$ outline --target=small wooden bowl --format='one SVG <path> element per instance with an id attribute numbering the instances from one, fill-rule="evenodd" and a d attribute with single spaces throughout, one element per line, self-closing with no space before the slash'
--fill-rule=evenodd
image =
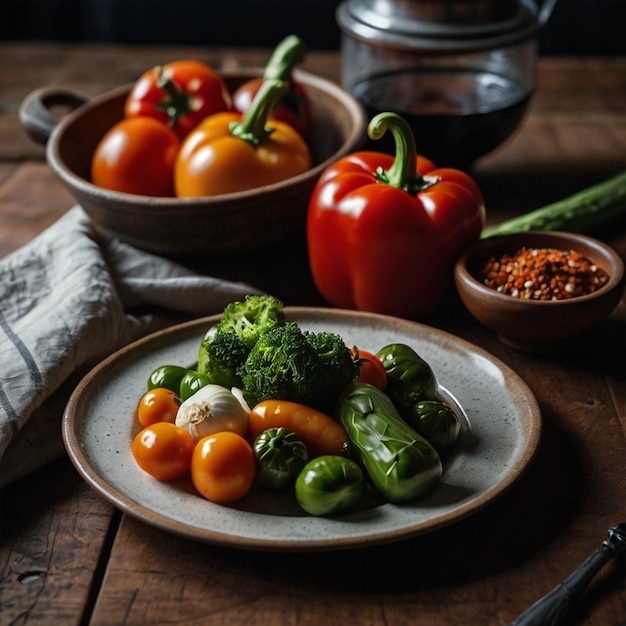
<path id="1" fill-rule="evenodd" d="M 87 101 L 79 94 L 60 88 L 44 88 L 29 95 L 21 105 L 20 120 L 33 138 L 47 145 L 47 162 L 98 227 L 123 241 L 152 252 L 174 255 L 225 255 L 255 250 L 283 240 L 304 229 L 309 198 L 314 186 L 323 170 L 337 159 L 360 148 L 365 142 L 367 122 L 363 108 L 353 97 L 333 82 L 306 72 L 295 72 L 295 78 L 304 85 L 313 107 L 316 124 L 309 140 L 314 165 L 309 171 L 278 183 L 242 192 L 204 198 L 161 198 L 122 193 L 98 187 L 90 182 L 90 169 L 93 152 L 102 137 L 123 115 L 123 106 L 131 85 L 123 86 Z M 262 74 L 262 69 L 220 73 L 231 92 L 244 81 Z M 50 106 L 59 103 L 78 107 L 60 121 L 49 112 Z"/>
<path id="2" fill-rule="evenodd" d="M 623 293 L 625 284 L 624 263 L 617 253 L 609 246 L 585 235 L 561 232 L 529 232 L 519 234 L 485 239 L 468 250 L 456 263 L 454 273 L 457 290 L 461 299 L 471 314 L 484 325 L 496 332 L 502 342 L 518 350 L 529 352 L 543 352 L 557 349 L 576 336 L 588 330 L 607 317 L 617 305 Z M 534 248 L 552 248 L 576 251 L 605 270 L 609 276 L 608 282 L 594 293 L 565 300 L 546 301 L 523 299 L 501 293 L 483 284 L 478 278 L 481 265 L 490 257 L 499 257 L 503 254 L 515 254 L 521 247 Z"/>

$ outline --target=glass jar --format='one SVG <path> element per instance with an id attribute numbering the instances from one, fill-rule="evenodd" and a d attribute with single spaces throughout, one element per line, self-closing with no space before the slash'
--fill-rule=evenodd
<path id="1" fill-rule="evenodd" d="M 337 8 L 337 21 L 341 29 L 342 85 L 364 105 L 369 118 L 382 111 L 393 111 L 403 116 L 413 128 L 418 151 L 441 165 L 466 166 L 500 146 L 522 123 L 535 89 L 536 39 L 539 28 L 547 20 L 556 0 L 546 0 L 540 10 L 531 0 L 347 0 Z M 394 150 L 390 137 L 367 147 L 379 150 Z"/>

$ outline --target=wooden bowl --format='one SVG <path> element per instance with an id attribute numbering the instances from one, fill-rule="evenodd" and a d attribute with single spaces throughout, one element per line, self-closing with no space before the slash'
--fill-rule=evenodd
<path id="1" fill-rule="evenodd" d="M 469 249 L 456 263 L 454 273 L 456 286 L 461 299 L 471 314 L 483 324 L 496 332 L 503 343 L 525 352 L 542 352 L 556 349 L 594 326 L 609 315 L 617 305 L 624 291 L 625 278 L 623 261 L 611 247 L 595 239 L 579 234 L 560 232 L 529 232 L 485 239 Z M 551 300 L 547 301 L 524 299 L 501 293 L 483 284 L 478 278 L 481 265 L 490 257 L 499 257 L 504 253 L 514 255 L 521 247 L 534 248 L 556 248 L 562 250 L 575 250 L 605 270 L 609 276 L 609 282 L 593 293 L 564 300 Z"/>
<path id="2" fill-rule="evenodd" d="M 363 108 L 353 97 L 333 82 L 300 70 L 294 77 L 305 86 L 313 105 L 315 124 L 309 143 L 313 159 L 313 169 L 282 182 L 241 192 L 206 198 L 166 198 L 142 196 L 112 191 L 90 183 L 90 168 L 93 153 L 100 139 L 123 115 L 123 106 L 131 85 L 123 86 L 87 101 L 65 89 L 44 88 L 29 95 L 20 108 L 20 119 L 32 137 L 47 144 L 47 162 L 91 218 L 97 227 L 132 245 L 153 252 L 174 255 L 227 255 L 261 248 L 283 240 L 304 229 L 310 194 L 322 171 L 335 160 L 361 147 L 365 141 L 367 122 Z M 259 70 L 220 72 L 231 92 L 241 83 L 263 72 Z M 49 106 L 58 102 L 80 105 L 60 121 L 49 113 Z"/>

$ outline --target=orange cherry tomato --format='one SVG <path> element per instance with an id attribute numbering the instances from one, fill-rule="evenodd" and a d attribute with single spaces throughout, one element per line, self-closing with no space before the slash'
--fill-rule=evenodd
<path id="1" fill-rule="evenodd" d="M 186 430 L 168 422 L 159 422 L 142 430 L 133 440 L 131 449 L 133 457 L 141 469 L 160 481 L 168 481 L 182 476 L 189 471 L 195 444 L 193 436 Z"/>
<path id="2" fill-rule="evenodd" d="M 358 358 L 361 366 L 360 373 L 357 381 L 370 384 L 379 389 L 384 391 L 387 384 L 387 373 L 381 360 L 374 354 L 370 352 L 350 347 L 350 351 L 354 358 Z"/>
<path id="3" fill-rule="evenodd" d="M 194 450 L 191 463 L 191 476 L 193 484 L 199 493 L 209 501 L 222 504 L 235 501 L 246 495 L 250 489 L 254 480 L 256 468 L 254 454 L 251 446 L 244 438 L 237 434 L 229 431 L 223 431 L 206 436 L 198 441 Z"/>
<path id="4" fill-rule="evenodd" d="M 181 399 L 176 394 L 170 390 L 165 388 L 155 388 L 145 393 L 140 400 L 137 409 L 137 416 L 141 425 L 145 428 L 159 422 L 166 422 L 175 423 L 177 413 L 181 403 Z"/>
<path id="5" fill-rule="evenodd" d="M 93 155 L 91 170 L 92 182 L 98 186 L 117 191 L 147 196 L 168 197 L 174 196 L 173 172 L 176 159 L 180 146 L 180 140 L 174 131 L 161 122 L 151 117 L 140 116 L 124 119 L 113 126 L 100 141 Z"/>

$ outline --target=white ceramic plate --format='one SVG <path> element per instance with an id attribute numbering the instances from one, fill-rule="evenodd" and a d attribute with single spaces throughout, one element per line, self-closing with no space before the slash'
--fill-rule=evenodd
<path id="1" fill-rule="evenodd" d="M 63 424 L 64 441 L 72 461 L 86 481 L 122 511 L 159 528 L 194 540 L 246 549 L 284 551 L 336 550 L 401 540 L 454 523 L 483 508 L 511 487 L 529 464 L 537 448 L 540 432 L 540 414 L 537 402 L 525 383 L 507 366 L 482 349 L 452 335 L 427 326 L 390 317 L 347 311 L 286 307 L 287 316 L 303 328 L 314 331 L 329 330 L 340 334 L 347 343 L 373 352 L 391 342 L 409 343 L 431 366 L 441 386 L 452 394 L 450 398 L 463 408 L 465 423 L 458 446 L 444 465 L 443 481 L 431 494 L 411 504 L 395 505 L 372 501 L 353 514 L 335 518 L 310 517 L 300 510 L 291 494 L 273 496 L 253 490 L 246 498 L 230 506 L 212 504 L 195 493 L 187 479 L 164 485 L 139 470 L 131 455 L 131 441 L 140 428 L 134 412 L 151 370 L 166 363 L 193 367 L 202 337 L 219 316 L 197 320 L 152 335 L 119 351 L 90 372 L 79 384 L 66 407 Z"/>

